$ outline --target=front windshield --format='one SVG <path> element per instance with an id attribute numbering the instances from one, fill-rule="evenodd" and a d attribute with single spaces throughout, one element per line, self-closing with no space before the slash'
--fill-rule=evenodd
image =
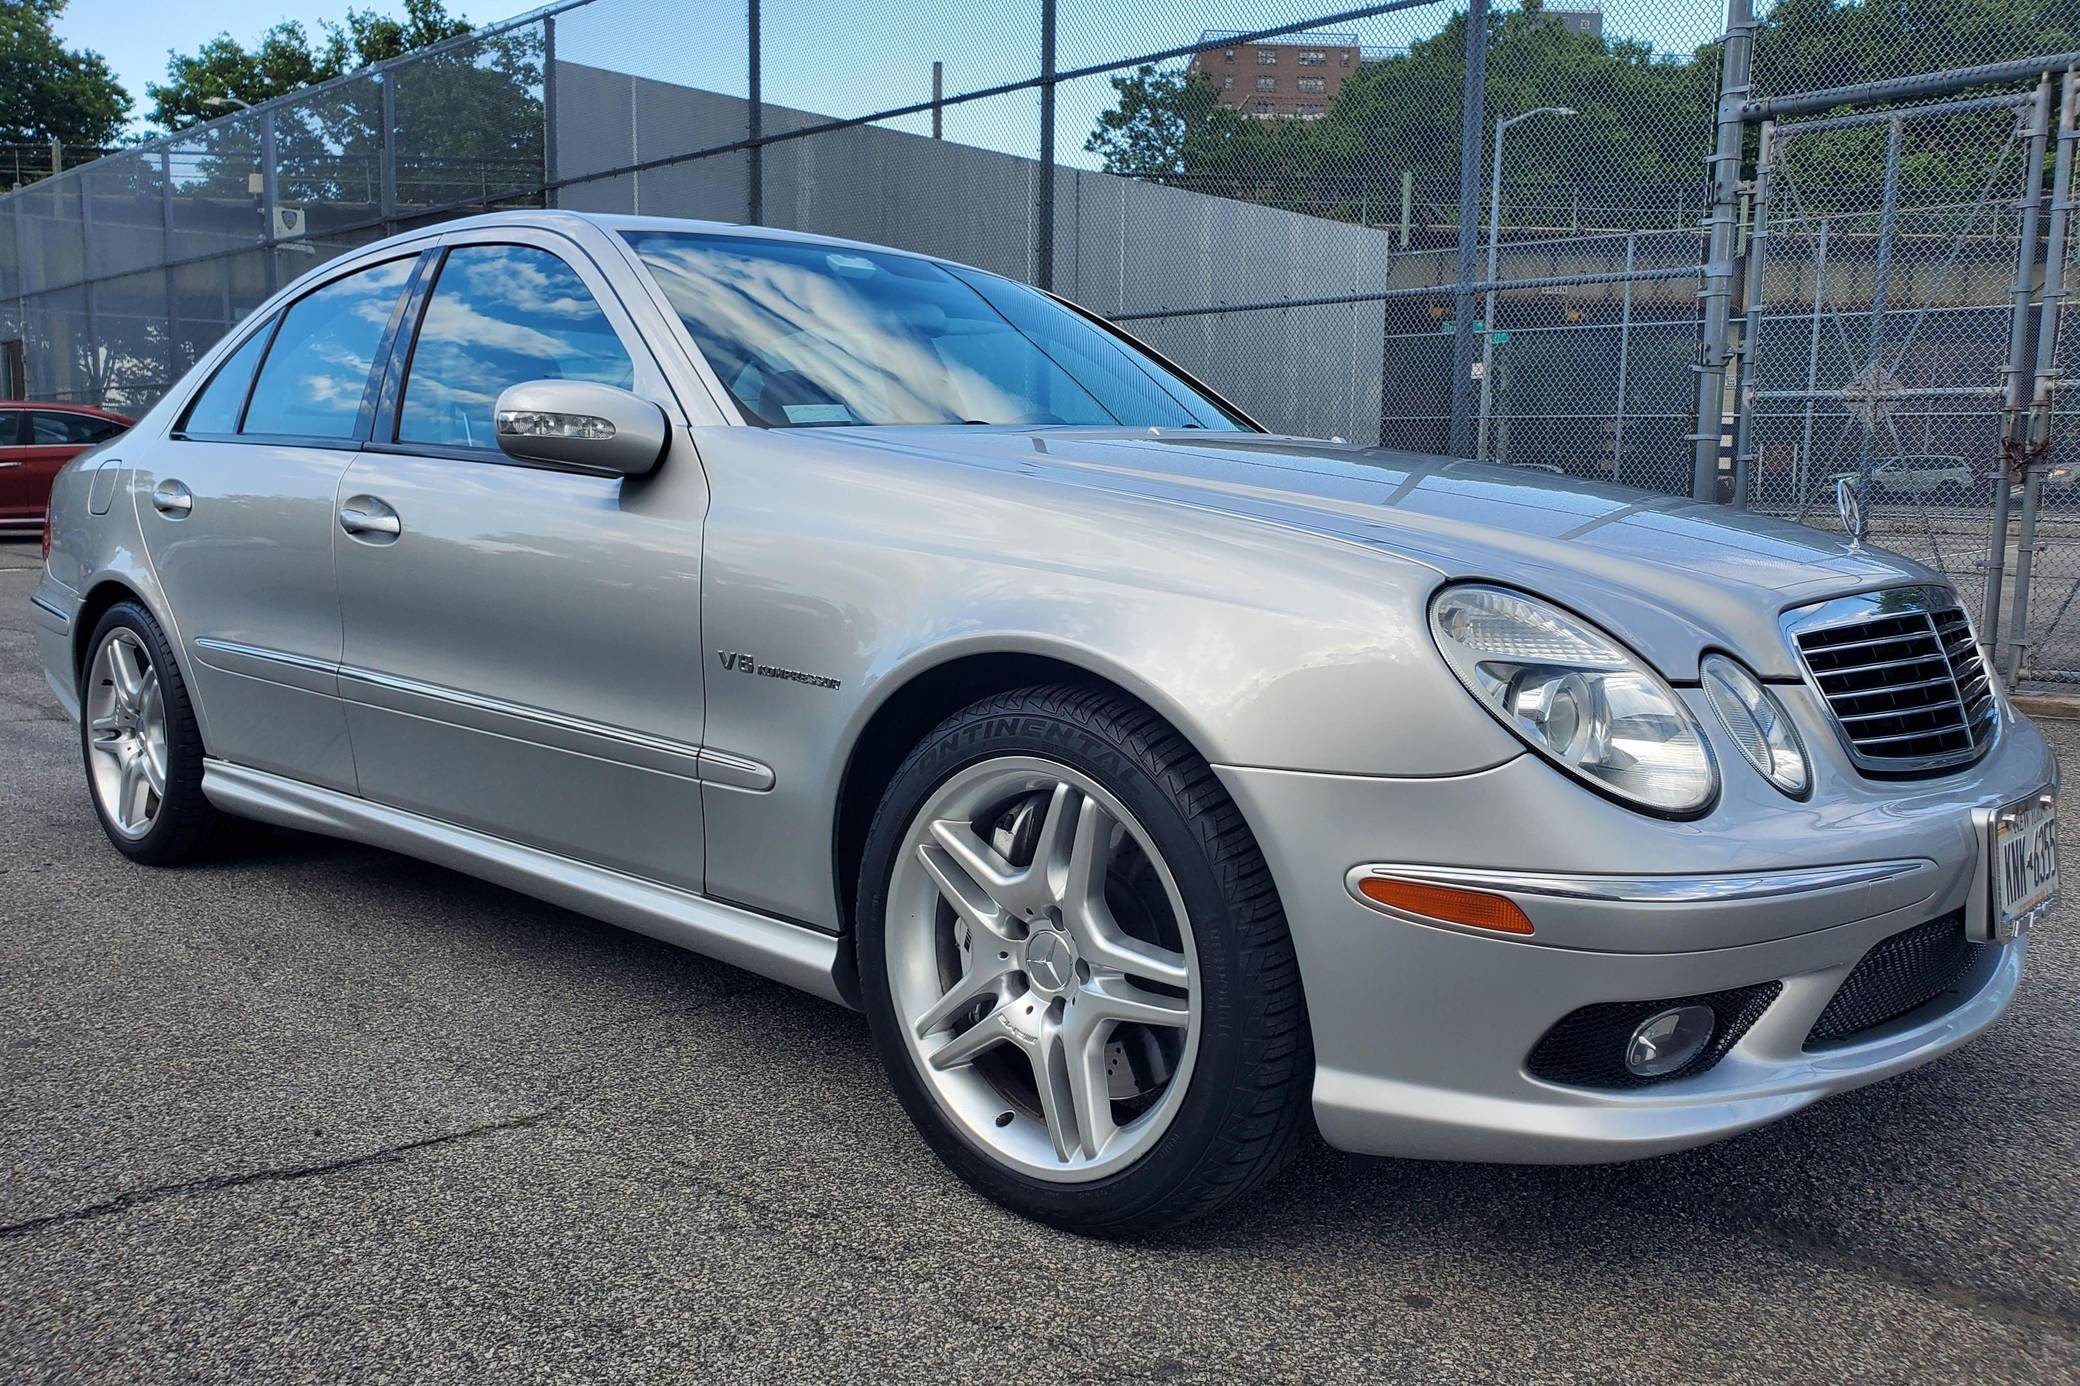
<path id="1" fill-rule="evenodd" d="M 942 424 L 1153 426 L 1235 431 L 1246 425 L 1219 402 L 1120 335 L 1015 282 L 907 255 L 778 239 L 669 231 L 625 233 L 748 420 L 771 427 Z"/>

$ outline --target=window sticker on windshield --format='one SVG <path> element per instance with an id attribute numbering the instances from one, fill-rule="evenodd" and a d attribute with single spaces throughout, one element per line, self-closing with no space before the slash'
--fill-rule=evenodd
<path id="1" fill-rule="evenodd" d="M 832 403 L 785 404 L 783 410 L 790 424 L 807 424 L 846 423 L 851 421 L 851 413 L 845 405 Z"/>

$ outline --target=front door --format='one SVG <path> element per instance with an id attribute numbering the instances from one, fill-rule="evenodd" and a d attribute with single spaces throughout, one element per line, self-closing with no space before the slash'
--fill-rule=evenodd
<path id="1" fill-rule="evenodd" d="M 374 407 L 371 371 L 391 330 L 417 258 L 404 257 L 346 273 L 308 292 L 241 342 L 195 399 L 164 446 L 139 451 L 135 501 L 146 546 L 164 591 L 205 721 L 204 739 L 211 756 L 352 792 L 355 780 L 335 671 L 342 644 L 333 555 L 339 483 Z"/>
<path id="2" fill-rule="evenodd" d="M 338 570 L 345 639 L 341 679 L 362 793 L 370 799 L 644 878 L 699 889 L 704 858 L 698 761 L 703 709 L 699 629 L 700 532 L 708 493 L 669 390 L 610 287 L 580 249 L 551 234 L 463 233 L 447 248 L 424 296 L 415 344 L 400 342 L 392 367 L 402 378 L 343 481 Z M 629 388 L 664 405 L 677 434 L 658 472 L 645 478 L 599 477 L 514 463 L 493 446 L 493 403 L 504 386 L 545 378 L 583 379 Z"/>

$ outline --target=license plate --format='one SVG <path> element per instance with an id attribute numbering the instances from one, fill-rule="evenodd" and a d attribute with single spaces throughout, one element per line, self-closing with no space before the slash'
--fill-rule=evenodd
<path id="1" fill-rule="evenodd" d="M 1994 817 L 1992 846 L 1993 862 L 1992 873 L 1995 939 L 2015 939 L 2048 910 L 2058 891 L 2055 797 L 2050 789 L 2003 807 Z"/>

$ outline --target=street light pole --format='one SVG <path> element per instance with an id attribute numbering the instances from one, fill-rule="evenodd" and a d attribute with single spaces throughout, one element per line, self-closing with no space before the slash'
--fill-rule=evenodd
<path id="1" fill-rule="evenodd" d="M 1511 126 L 1541 115 L 1571 116 L 1577 113 L 1573 108 L 1549 106 L 1537 108 L 1506 118 L 1498 118 L 1495 127 L 1491 160 L 1491 187 L 1485 279 L 1488 286 L 1485 293 L 1482 339 L 1482 362 L 1475 458 L 1489 461 L 1488 435 L 1492 392 L 1493 355 L 1497 291 L 1500 190 L 1504 136 Z"/>

